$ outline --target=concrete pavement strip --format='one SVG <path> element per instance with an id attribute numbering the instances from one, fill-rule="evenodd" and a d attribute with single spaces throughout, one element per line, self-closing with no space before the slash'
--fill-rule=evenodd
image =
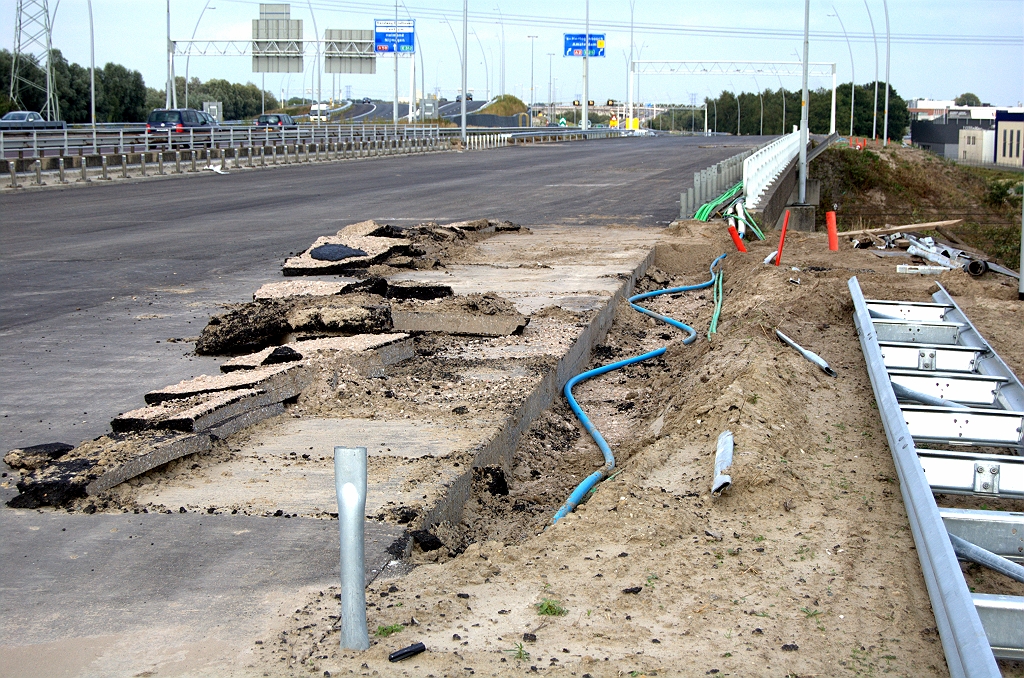
<path id="1" fill-rule="evenodd" d="M 25 637 L 66 641 L 79 632 L 69 620 L 46 631 L 41 621 L 67 587 L 112 628 L 117 613 L 143 599 L 142 625 L 153 606 L 167 603 L 169 592 L 153 603 L 145 586 L 161 587 L 184 574 L 175 549 L 189 550 L 193 574 L 218 561 L 218 573 L 242 564 L 249 539 L 263 548 L 257 563 L 324 561 L 337 570 L 336 521 L 309 519 L 336 513 L 331 451 L 334 445 L 366 446 L 369 452 L 368 529 L 381 536 L 374 567 L 409 529 L 425 530 L 444 521 L 457 522 L 472 487 L 474 469 L 496 465 L 509 469 L 520 436 L 553 401 L 567 379 L 581 371 L 611 325 L 617 307 L 653 261 L 658 232 L 632 229 L 575 229 L 544 226 L 529 233 L 503 233 L 471 246 L 459 262 L 440 270 L 408 270 L 389 277 L 392 283 L 443 283 L 459 294 L 492 294 L 510 301 L 531 322 L 516 336 L 458 338 L 428 358 L 463 384 L 463 392 L 433 397 L 434 414 L 402 415 L 398 409 L 374 410 L 366 416 L 340 410 L 300 415 L 304 394 L 296 411 L 277 400 L 263 423 L 251 428 L 244 419 L 260 409 L 239 414 L 199 433 L 169 434 L 141 457 L 106 470 L 89 490 L 111 492 L 123 502 L 185 510 L 187 515 L 103 514 L 89 515 L 10 511 L 2 528 L 5 542 L 18 544 L 14 558 L 4 558 L 5 586 L 19 591 L 22 621 L 35 631 Z M 260 396 L 260 392 L 295 393 L 323 387 L 323 376 L 314 377 L 305 361 L 263 366 L 264 352 L 237 361 L 232 367 L 247 367 L 211 377 L 205 376 L 152 392 L 145 399 L 159 408 L 185 397 L 224 398 L 229 404 Z M 150 474 L 121 486 L 112 481 L 128 479 L 184 453 L 198 453 L 227 444 L 233 452 L 205 461 L 199 453 L 187 479 Z M 177 545 L 159 557 L 143 556 L 134 542 L 109 530 L 121 524 L 160 533 Z M 103 554 L 101 568 L 59 564 L 79 538 L 96 540 L 86 551 Z M 93 578 L 134 580 L 115 600 L 88 584 Z M 223 594 L 223 606 L 242 606 L 239 588 L 225 590 L 222 578 L 209 585 Z M 214 624 L 220 609 L 188 612 L 204 621 L 190 622 L 194 628 Z M 303 586 L 309 569 L 284 581 L 285 589 Z M 18 555 L 41 563 L 33 569 L 17 568 Z M 253 590 L 277 585 L 267 578 L 252 582 Z M 254 517 L 222 515 L 232 505 Z M 388 373 L 397 366 L 382 360 L 377 374 Z M 247 536 L 239 543 L 234 524 L 244 524 Z M 190 413 L 194 427 L 203 425 L 201 412 Z M 275 514 L 297 516 L 289 520 L 261 517 Z M 237 651 L 250 641 L 241 638 L 232 643 Z M 166 613 L 181 620 L 177 610 Z"/>

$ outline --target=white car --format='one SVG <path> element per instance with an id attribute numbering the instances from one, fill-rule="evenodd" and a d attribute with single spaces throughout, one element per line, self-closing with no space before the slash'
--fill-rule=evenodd
<path id="1" fill-rule="evenodd" d="M 313 103 L 310 108 L 309 119 L 312 122 L 329 122 L 329 111 L 330 107 L 328 103 Z"/>
<path id="2" fill-rule="evenodd" d="M 11 111 L 4 115 L 0 120 L 11 122 L 41 122 L 45 120 L 39 113 L 27 111 Z"/>

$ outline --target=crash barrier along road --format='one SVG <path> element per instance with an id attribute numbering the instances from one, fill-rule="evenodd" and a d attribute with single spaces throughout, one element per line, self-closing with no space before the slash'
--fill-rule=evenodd
<path id="1" fill-rule="evenodd" d="M 93 181 L 98 170 L 98 179 L 129 178 L 130 168 L 139 176 L 178 174 L 208 170 L 223 172 L 233 169 L 458 150 L 485 150 L 530 143 L 580 141 L 624 136 L 623 131 L 607 129 L 584 131 L 562 128 L 545 129 L 481 128 L 471 130 L 464 146 L 457 130 L 435 126 L 327 125 L 289 128 L 253 127 L 232 127 L 213 130 L 158 131 L 125 127 L 85 133 L 78 130 L 15 132 L 0 131 L 0 171 L 10 178 L 2 184 L 9 188 Z"/>
<path id="2" fill-rule="evenodd" d="M 865 299 L 855 276 L 848 284 L 855 309 L 854 318 L 879 411 L 899 477 L 900 487 L 951 676 L 1000 676 L 995 659 L 1024 659 L 1024 597 L 971 592 L 963 576 L 957 558 L 980 564 L 1021 582 L 1024 576 L 1024 515 L 999 511 L 940 508 L 934 495 L 970 495 L 994 501 L 1024 498 L 1024 462 L 1021 458 L 1024 426 L 1024 387 L 940 284 L 930 303 Z M 985 453 L 993 448 L 1010 454 Z"/>

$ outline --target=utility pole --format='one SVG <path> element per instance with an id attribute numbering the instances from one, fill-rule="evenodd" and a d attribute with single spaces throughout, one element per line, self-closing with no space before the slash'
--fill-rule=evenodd
<path id="1" fill-rule="evenodd" d="M 467 68 L 468 46 L 468 0 L 463 0 L 463 37 L 461 54 L 462 60 L 462 87 L 461 110 L 461 138 L 464 150 L 466 147 L 467 141 L 466 120 L 467 108 L 466 104 L 467 92 Z"/>
<path id="2" fill-rule="evenodd" d="M 589 98 L 588 77 L 590 42 L 589 21 L 589 0 L 585 0 L 586 13 L 585 14 L 585 40 L 583 64 L 583 88 L 582 111 L 581 129 L 586 131 L 589 127 Z"/>
<path id="3" fill-rule="evenodd" d="M 531 42 L 531 67 L 530 90 L 529 119 L 530 125 L 528 126 L 533 127 L 534 107 L 535 100 L 534 77 L 534 51 L 535 39 L 539 36 L 533 35 L 529 35 L 528 38 Z"/>
<path id="4" fill-rule="evenodd" d="M 886 69 L 884 115 L 883 140 L 883 146 L 888 146 L 888 117 L 889 95 L 890 59 L 890 33 L 889 16 L 887 6 L 887 0 L 883 0 L 883 4 L 885 13 L 886 29 Z"/>
<path id="5" fill-rule="evenodd" d="M 802 205 L 806 202 L 807 156 L 808 128 L 808 95 L 809 45 L 809 20 L 810 0 L 805 0 L 805 10 L 803 56 L 802 95 L 801 110 L 801 127 L 799 155 L 799 180 L 798 203 Z"/>

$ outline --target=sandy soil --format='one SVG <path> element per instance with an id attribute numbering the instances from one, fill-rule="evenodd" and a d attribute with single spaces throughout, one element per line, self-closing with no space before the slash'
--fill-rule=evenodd
<path id="1" fill-rule="evenodd" d="M 379 578 L 367 591 L 373 647 L 365 653 L 339 652 L 337 589 L 313 591 L 283 612 L 276 631 L 254 646 L 252 670 L 268 675 L 361 675 L 412 676 L 519 675 L 535 671 L 559 676 L 720 675 L 948 675 L 890 456 L 853 326 L 847 280 L 856 274 L 868 298 L 928 300 L 933 280 L 895 274 L 896 260 L 881 260 L 864 251 L 827 252 L 824 234 L 791 234 L 780 268 L 760 264 L 776 243 L 755 244 L 748 255 L 736 254 L 722 229 L 689 223 L 670 228 L 642 290 L 702 282 L 711 259 L 727 251 L 724 308 L 717 336 L 705 339 L 712 306 L 710 290 L 652 299 L 648 307 L 692 324 L 702 335 L 691 347 L 682 345 L 683 334 L 622 306 L 605 344 L 596 351 L 594 366 L 668 344 L 665 356 L 585 382 L 575 393 L 615 451 L 619 470 L 576 512 L 550 529 L 543 529 L 575 483 L 600 465 L 600 454 L 562 402 L 538 420 L 522 440 L 505 495 L 489 473 L 481 472 L 462 524 L 438 530 L 447 548 L 412 556 L 418 566 L 401 576 Z M 992 274 L 981 280 L 950 272 L 940 278 L 1004 358 L 1019 371 L 1024 367 L 1023 310 L 1009 281 Z M 737 438 L 732 488 L 719 498 L 710 496 L 715 441 L 726 428 Z M 825 358 L 840 375 L 833 379 L 771 336 L 776 327 Z M 1024 595 L 1024 587 L 971 567 L 968 581 L 980 591 Z M 428 651 L 401 663 L 389 664 L 387 654 L 420 640 Z M 1004 675 L 1024 675 L 1022 665 L 1006 663 Z"/>

